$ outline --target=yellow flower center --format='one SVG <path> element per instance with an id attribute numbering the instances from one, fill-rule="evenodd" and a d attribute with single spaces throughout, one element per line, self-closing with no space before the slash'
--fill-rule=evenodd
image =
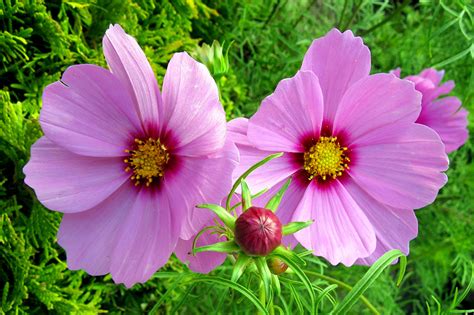
<path id="1" fill-rule="evenodd" d="M 337 137 L 320 137 L 316 144 L 313 145 L 309 150 L 304 153 L 304 169 L 308 174 L 308 179 L 311 180 L 317 178 L 321 179 L 324 181 L 331 178 L 334 179 L 342 175 L 345 170 L 349 168 L 348 163 L 351 161 L 347 155 L 347 147 L 342 147 L 337 140 Z"/>
<path id="2" fill-rule="evenodd" d="M 167 151 L 167 148 L 157 139 L 149 138 L 146 140 L 135 139 L 135 149 L 131 150 L 124 150 L 130 156 L 123 161 L 128 165 L 125 169 L 128 172 L 132 171 L 133 175 L 129 178 L 134 181 L 136 186 L 144 183 L 147 187 L 154 181 L 164 176 L 165 168 L 170 159 L 170 155 Z"/>

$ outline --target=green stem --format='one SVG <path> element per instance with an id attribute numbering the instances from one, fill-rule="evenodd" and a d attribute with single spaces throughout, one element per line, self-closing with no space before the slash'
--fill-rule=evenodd
<path id="1" fill-rule="evenodd" d="M 305 271 L 307 274 L 324 280 L 328 282 L 336 284 L 341 287 L 349 291 L 351 291 L 353 288 L 349 285 L 341 281 L 325 275 L 310 271 Z M 380 315 L 380 314 L 374 306 L 365 296 L 361 295 L 360 298 L 362 301 L 373 314 Z"/>
<path id="2" fill-rule="evenodd" d="M 343 30 L 348 30 L 351 25 L 358 12 L 362 6 L 364 2 L 365 1 L 361 0 L 356 6 L 355 9 L 354 9 L 350 19 L 342 29 Z"/>
<path id="3" fill-rule="evenodd" d="M 344 1 L 344 3 L 342 12 L 340 17 L 339 20 L 336 25 L 337 25 L 337 29 L 338 28 L 342 31 L 344 30 L 340 29 L 346 10 L 347 6 L 347 2 L 349 1 L 345 0 Z"/>
<path id="4" fill-rule="evenodd" d="M 261 280 L 260 287 L 260 301 L 263 306 L 266 307 L 266 298 L 265 287 L 263 283 L 263 280 Z M 264 314 L 260 312 L 259 312 L 259 314 Z"/>
<path id="5" fill-rule="evenodd" d="M 269 314 L 271 315 L 275 315 L 274 304 L 273 306 L 273 302 L 272 300 L 269 304 Z"/>
<path id="6" fill-rule="evenodd" d="M 409 0 L 405 0 L 404 2 L 395 9 L 393 13 L 380 22 L 375 25 L 371 27 L 367 30 L 365 31 L 361 31 L 359 35 L 364 36 L 370 33 L 376 29 L 382 26 L 392 19 L 396 16 L 400 14 L 402 11 L 410 2 Z"/>

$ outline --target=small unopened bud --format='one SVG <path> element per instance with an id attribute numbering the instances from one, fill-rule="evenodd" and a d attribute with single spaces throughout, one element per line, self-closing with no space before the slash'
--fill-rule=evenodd
<path id="1" fill-rule="evenodd" d="M 235 223 L 235 240 L 236 242 L 246 254 L 256 256 L 265 256 L 269 254 L 277 247 L 281 244 L 282 234 L 282 224 L 276 215 L 268 209 L 256 207 L 250 207 L 248 210 L 238 217 Z"/>
<path id="2" fill-rule="evenodd" d="M 278 258 L 272 258 L 267 261 L 267 263 L 269 268 L 272 273 L 276 275 L 279 275 L 283 273 L 288 269 L 288 265 L 280 259 Z"/>
<path id="3" fill-rule="evenodd" d="M 219 77 L 226 74 L 229 70 L 229 60 L 228 55 L 229 45 L 225 51 L 224 48 L 218 41 L 213 41 L 212 45 L 210 46 L 204 43 L 201 47 L 197 47 L 196 50 L 197 59 L 206 65 L 206 66 L 214 77 Z"/>

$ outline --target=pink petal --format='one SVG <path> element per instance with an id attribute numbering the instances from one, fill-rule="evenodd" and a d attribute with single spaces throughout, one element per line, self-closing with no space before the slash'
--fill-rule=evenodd
<path id="1" fill-rule="evenodd" d="M 174 212 L 184 213 L 184 217 L 181 222 L 182 226 L 180 237 L 186 240 L 194 236 L 210 219 L 210 211 L 196 208 L 196 204 L 209 203 L 219 204 L 224 197 L 228 194 L 232 185 L 232 173 L 239 160 L 238 152 L 233 142 L 227 141 L 223 149 L 217 154 L 206 157 L 188 157 L 180 156 L 175 170 L 171 173 L 165 174 L 163 184 L 169 192 L 170 201 L 173 205 Z"/>
<path id="2" fill-rule="evenodd" d="M 131 137 L 141 130 L 139 119 L 133 109 L 131 98 L 118 79 L 108 71 L 95 65 L 78 65 L 67 68 L 60 82 L 56 82 L 46 87 L 43 94 L 43 106 L 40 117 L 40 122 L 46 137 L 57 144 L 75 153 L 83 155 L 104 157 L 111 156 L 123 156 Z"/>
<path id="3" fill-rule="evenodd" d="M 305 181 L 299 176 L 297 175 L 292 177 L 292 181 L 289 186 L 283 197 L 281 202 L 276 212 L 277 215 L 280 219 L 283 224 L 291 223 L 295 212 L 300 202 L 303 198 L 306 190 L 310 182 Z M 276 193 L 275 188 L 268 192 L 273 196 Z M 286 180 L 281 183 L 275 186 L 279 190 Z"/>
<path id="4" fill-rule="evenodd" d="M 371 63 L 371 58 L 369 48 L 363 44 L 361 37 L 355 37 L 351 31 L 346 31 L 343 33 L 336 29 L 332 29 L 328 34 L 321 38 L 314 40 L 307 52 L 304 58 L 301 70 L 305 70 L 312 71 L 319 79 L 324 100 L 324 121 L 333 121 L 340 101 L 349 87 L 357 81 L 369 75 Z"/>
<path id="5" fill-rule="evenodd" d="M 420 76 L 429 80 L 435 85 L 438 86 L 441 81 L 444 75 L 444 70 L 438 71 L 436 69 L 432 68 L 426 68 L 428 69 L 424 69 L 420 74 Z"/>
<path id="6" fill-rule="evenodd" d="M 405 80 L 401 80 L 390 74 L 376 74 L 365 78 L 352 85 L 343 98 L 337 112 L 334 123 L 334 134 L 342 133 L 348 136 L 348 144 L 355 143 L 363 143 L 368 142 L 363 137 L 371 132 L 375 132 L 382 127 L 403 123 L 410 123 L 416 121 L 421 109 L 421 95 L 414 88 L 413 84 Z"/>
<path id="7" fill-rule="evenodd" d="M 311 226 L 296 233 L 295 234 L 296 239 L 306 248 L 314 251 L 315 255 L 325 257 L 331 264 L 335 265 L 341 262 L 347 266 L 351 266 L 357 259 L 369 256 L 375 250 L 376 242 L 375 233 L 371 223 L 364 212 L 354 199 L 350 192 L 337 180 L 330 185 L 323 187 L 318 186 L 314 181 L 309 185 L 293 216 L 293 221 L 305 221 L 313 219 L 315 222 Z"/>
<path id="8" fill-rule="evenodd" d="M 399 67 L 390 71 L 389 72 L 389 73 L 394 75 L 398 78 L 400 78 L 401 74 L 401 68 Z"/>
<path id="9" fill-rule="evenodd" d="M 125 165 L 121 158 L 102 158 L 82 156 L 72 153 L 50 141 L 46 137 L 42 137 L 31 147 L 31 158 L 24 168 L 25 177 L 25 183 L 34 189 L 38 198 L 47 208 L 65 213 L 80 212 L 94 207 L 109 196 L 128 180 L 129 176 L 124 170 Z"/>
<path id="10" fill-rule="evenodd" d="M 290 154 L 284 154 L 282 157 L 276 158 L 257 169 L 248 176 L 246 180 L 252 193 L 256 193 L 266 188 L 269 188 L 287 178 L 299 170 L 302 167 L 296 163 L 294 157 Z M 233 179 L 235 180 L 252 166 L 265 158 L 275 152 L 271 152 L 259 150 L 251 146 L 238 146 L 240 157 L 240 162 L 234 172 Z"/>
<path id="11" fill-rule="evenodd" d="M 197 62 L 186 53 L 178 53 L 173 56 L 168 66 L 163 85 L 163 115 L 160 119 L 164 134 L 169 133 L 176 142 L 174 148 L 178 154 L 189 156 L 201 156 L 214 153 L 222 148 L 225 142 L 226 128 L 225 113 L 219 99 L 218 89 L 214 80 L 205 66 Z"/>
<path id="12" fill-rule="evenodd" d="M 468 112 L 464 109 L 460 109 L 461 103 L 459 99 L 455 97 L 446 97 L 423 106 L 421 114 L 417 121 L 417 123 L 423 124 L 435 130 L 439 135 L 445 146 L 446 152 L 449 153 L 454 151 L 464 144 L 467 140 L 468 136 L 467 123 L 468 125 L 467 116 Z"/>
<path id="13" fill-rule="evenodd" d="M 354 150 L 356 158 L 349 172 L 350 176 L 365 190 L 377 200 L 392 207 L 410 209 L 423 207 L 433 202 L 439 190 L 447 182 L 447 177 L 443 172 L 448 168 L 448 160 L 444 151 L 444 147 L 438 135 L 431 129 L 423 125 L 413 124 L 400 125 L 389 133 L 385 133 L 383 129 L 377 135 L 367 136 L 374 144 L 369 143 L 363 146 L 359 146 Z"/>
<path id="14" fill-rule="evenodd" d="M 292 177 L 292 181 L 284 195 L 276 213 L 282 224 L 286 224 L 292 222 L 294 212 L 303 197 L 308 184 L 308 182 L 301 180 L 302 178 L 296 174 Z M 266 187 L 271 189 L 253 201 L 253 205 L 261 207 L 265 207 L 267 203 L 281 188 L 288 178 L 285 178 L 284 180 L 270 188 L 270 186 Z M 298 243 L 293 234 L 283 237 L 283 243 L 287 246 L 295 247 Z"/>
<path id="15" fill-rule="evenodd" d="M 226 258 L 226 254 L 215 252 L 206 252 L 198 253 L 194 256 L 190 254 L 192 249 L 194 238 L 187 240 L 179 239 L 178 243 L 175 250 L 175 253 L 179 260 L 184 263 L 188 263 L 188 267 L 195 272 L 207 274 L 219 266 L 223 264 Z M 225 241 L 225 238 L 220 238 L 215 234 L 211 234 L 211 231 L 205 231 L 199 238 L 196 245 L 198 247 L 213 244 L 219 242 Z M 211 220 L 207 225 L 209 226 L 214 224 Z"/>
<path id="16" fill-rule="evenodd" d="M 369 257 L 358 259 L 357 264 L 362 264 L 371 265 L 379 258 L 388 251 L 394 249 L 398 249 L 407 255 L 409 252 L 409 242 L 417 236 L 418 232 L 418 225 L 415 213 L 412 209 L 398 209 L 382 204 L 373 198 L 351 180 L 344 183 L 347 190 L 364 212 L 374 228 L 377 240 L 377 245 L 375 250 Z"/>
<path id="17" fill-rule="evenodd" d="M 157 128 L 159 113 L 159 109 L 162 105 L 161 97 L 156 78 L 149 62 L 136 40 L 125 32 L 119 24 L 109 27 L 103 39 L 103 44 L 104 54 L 111 72 L 120 80 L 123 86 L 132 98 L 134 107 L 145 126 Z"/>
<path id="18" fill-rule="evenodd" d="M 74 270 L 82 269 L 92 275 L 104 275 L 110 272 L 110 268 L 113 258 L 113 252 L 118 243 L 121 236 L 121 229 L 137 198 L 137 193 L 127 185 L 124 185 L 107 199 L 97 206 L 87 211 L 64 215 L 58 233 L 58 244 L 65 249 L 67 256 L 67 264 L 69 269 Z"/>
<path id="19" fill-rule="evenodd" d="M 455 85 L 453 81 L 448 81 L 439 86 L 435 86 L 434 88 L 425 88 L 420 84 L 416 84 L 416 89 L 421 92 L 422 92 L 423 96 L 423 106 L 431 102 L 432 102 L 441 96 L 449 93 L 454 89 Z"/>
<path id="20" fill-rule="evenodd" d="M 239 117 L 232 120 L 227 123 L 227 135 L 231 141 L 235 143 L 237 145 L 251 145 L 249 141 L 247 136 L 248 124 L 248 119 L 243 117 Z"/>
<path id="21" fill-rule="evenodd" d="M 323 102 L 321 91 L 317 77 L 312 72 L 299 71 L 294 77 L 280 81 L 274 93 L 263 100 L 262 104 L 256 114 L 249 120 L 248 133 L 249 141 L 261 150 L 292 152 L 304 152 L 303 142 L 305 138 L 319 136 L 322 122 Z"/>
<path id="22" fill-rule="evenodd" d="M 240 157 L 240 162 L 234 170 L 233 177 L 234 182 L 253 165 L 259 162 L 268 156 L 277 152 L 266 151 L 255 148 L 250 142 L 247 136 L 248 120 L 244 118 L 237 118 L 228 123 L 228 138 L 235 143 L 239 151 Z M 287 178 L 302 167 L 295 162 L 295 158 L 290 154 L 286 154 L 283 156 L 273 160 L 261 167 L 257 169 L 248 176 L 246 180 L 252 193 L 256 193 L 266 188 L 269 188 Z"/>
<path id="23" fill-rule="evenodd" d="M 175 247 L 178 239 L 182 217 L 177 217 L 175 206 L 171 201 L 170 196 L 162 191 L 153 191 L 146 189 L 141 189 L 134 204 L 128 211 L 120 227 L 120 230 L 114 250 L 111 256 L 112 260 L 110 266 L 110 270 L 112 277 L 116 283 L 124 283 L 126 287 L 130 287 L 137 283 L 142 283 L 146 281 L 160 268 L 167 262 Z M 175 190 L 173 194 L 179 194 Z"/>

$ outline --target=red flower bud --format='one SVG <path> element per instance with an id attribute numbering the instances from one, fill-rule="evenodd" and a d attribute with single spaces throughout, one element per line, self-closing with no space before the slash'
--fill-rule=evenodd
<path id="1" fill-rule="evenodd" d="M 281 244 L 282 234 L 282 224 L 276 215 L 268 209 L 256 207 L 252 207 L 238 217 L 235 223 L 235 241 L 247 255 L 264 256 L 269 254 L 277 247 Z"/>
<path id="2" fill-rule="evenodd" d="M 271 272 L 276 275 L 279 275 L 283 273 L 288 269 L 288 265 L 280 259 L 278 258 L 270 258 L 267 263 Z"/>

